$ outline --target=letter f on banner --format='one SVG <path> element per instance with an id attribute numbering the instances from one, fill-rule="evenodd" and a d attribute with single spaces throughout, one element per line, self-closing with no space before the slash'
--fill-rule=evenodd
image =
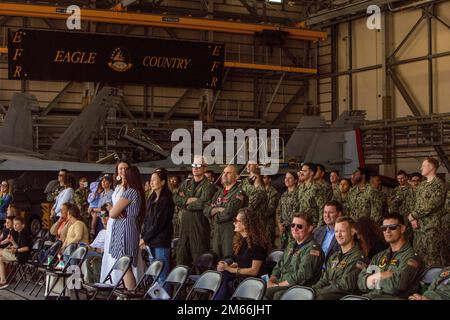
<path id="1" fill-rule="evenodd" d="M 81 28 L 81 10 L 79 6 L 75 5 L 70 5 L 72 6 L 67 7 L 66 12 L 70 14 L 71 12 L 71 16 L 67 19 L 66 24 L 67 28 L 70 30 L 80 30 Z"/>

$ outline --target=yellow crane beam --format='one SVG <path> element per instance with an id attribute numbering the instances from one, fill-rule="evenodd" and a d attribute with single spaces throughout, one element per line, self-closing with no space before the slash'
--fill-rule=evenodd
<path id="1" fill-rule="evenodd" d="M 318 41 L 327 39 L 327 33 L 319 31 L 310 30 L 301 28 L 266 24 L 246 23 L 227 21 L 215 20 L 203 18 L 179 17 L 164 15 L 142 13 L 114 10 L 104 10 L 81 8 L 81 21 L 88 21 L 130 25 L 198 30 L 253 35 L 258 32 L 267 31 L 280 31 L 287 32 L 289 38 L 300 40 Z M 53 19 L 64 20 L 70 16 L 63 7 L 42 5 L 8 3 L 0 3 L 0 15 L 9 16 L 29 17 Z"/>

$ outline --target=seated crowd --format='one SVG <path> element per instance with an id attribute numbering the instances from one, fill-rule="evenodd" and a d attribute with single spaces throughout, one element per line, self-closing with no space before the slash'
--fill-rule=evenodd
<path id="1" fill-rule="evenodd" d="M 131 257 L 130 266 L 123 276 L 123 285 L 126 290 L 135 290 L 144 274 L 146 266 L 157 259 L 164 264 L 158 282 L 162 285 L 175 265 L 193 266 L 202 254 L 211 252 L 219 259 L 215 268 L 223 277 L 214 299 L 229 299 L 239 284 L 248 277 L 263 278 L 266 282 L 265 299 L 281 299 L 294 286 L 310 287 L 317 300 L 336 300 L 352 294 L 373 299 L 400 299 L 421 300 L 450 298 L 450 284 L 449 253 L 450 209 L 445 207 L 447 194 L 445 184 L 436 174 L 439 164 L 434 158 L 426 158 L 422 165 L 422 174 L 408 176 L 403 170 L 398 173 L 399 186 L 388 196 L 382 190 L 379 176 L 371 177 L 366 169 L 358 168 L 350 179 L 340 179 L 337 170 L 330 174 L 330 183 L 325 181 L 325 167 L 310 163 L 304 164 L 299 172 L 287 172 L 284 179 L 286 190 L 280 197 L 269 176 L 261 176 L 257 164 L 249 162 L 247 169 L 250 175 L 238 182 L 239 174 L 235 166 L 228 165 L 218 179 L 208 170 L 202 158 L 196 157 L 192 166 L 192 176 L 180 183 L 180 178 L 172 179 L 165 169 L 157 169 L 144 184 L 137 168 L 124 161 L 118 162 L 114 180 L 112 175 L 104 175 L 88 187 L 87 178 L 79 179 L 79 188 L 74 191 L 74 177 L 66 170 L 59 170 L 59 187 L 51 196 L 54 204 L 50 213 L 54 223 L 50 229 L 53 241 L 60 241 L 59 258 L 67 265 L 71 253 L 62 253 L 71 245 L 86 246 L 88 250 L 82 269 L 85 283 L 104 282 L 109 276 L 114 284 L 122 279 L 118 270 L 110 272 L 117 261 L 124 256 Z M 20 263 L 29 260 L 32 242 L 25 230 L 24 220 L 15 214 L 16 218 L 6 217 L 5 227 L 0 237 L 0 286 L 7 287 L 5 263 L 16 261 Z M 444 267 L 427 289 L 421 287 L 421 280 L 427 268 L 432 266 Z M 269 263 L 268 256 L 273 249 L 281 251 L 275 265 Z M 427 180 L 408 183 L 408 178 L 421 180 L 423 175 Z M 177 246 L 172 249 L 172 240 L 177 237 Z M 148 261 L 142 260 L 145 255 L 149 257 Z"/>

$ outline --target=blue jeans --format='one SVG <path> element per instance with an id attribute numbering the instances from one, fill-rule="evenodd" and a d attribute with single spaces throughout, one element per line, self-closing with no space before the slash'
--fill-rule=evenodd
<path id="1" fill-rule="evenodd" d="M 153 260 L 159 260 L 163 261 L 164 265 L 163 269 L 159 277 L 158 282 L 162 286 L 169 273 L 170 265 L 170 248 L 160 248 L 150 247 L 150 250 L 152 257 L 150 257 L 150 262 L 151 264 Z"/>

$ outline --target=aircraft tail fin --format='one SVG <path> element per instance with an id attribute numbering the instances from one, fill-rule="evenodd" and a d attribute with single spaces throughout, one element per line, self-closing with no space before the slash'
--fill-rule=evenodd
<path id="1" fill-rule="evenodd" d="M 39 111 L 39 106 L 36 97 L 33 95 L 25 93 L 15 93 L 13 97 L 0 130 L 0 144 L 33 151 L 33 138 L 32 115 L 32 111 Z"/>
<path id="2" fill-rule="evenodd" d="M 93 137 L 99 130 L 106 118 L 108 109 L 119 105 L 123 94 L 120 89 L 109 87 L 103 87 L 93 100 L 72 123 L 53 145 L 49 152 L 49 157 L 53 159 L 70 160 L 82 161 L 92 143 Z"/>

